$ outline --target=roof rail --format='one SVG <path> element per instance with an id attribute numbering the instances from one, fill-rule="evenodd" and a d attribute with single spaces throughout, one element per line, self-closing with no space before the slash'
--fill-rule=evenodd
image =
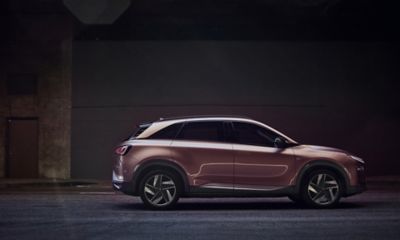
<path id="1" fill-rule="evenodd" d="M 166 117 L 160 117 L 156 122 L 172 120 L 176 120 L 190 118 L 244 118 L 251 119 L 250 117 L 241 115 L 187 115 L 189 116 L 184 116 Z"/>

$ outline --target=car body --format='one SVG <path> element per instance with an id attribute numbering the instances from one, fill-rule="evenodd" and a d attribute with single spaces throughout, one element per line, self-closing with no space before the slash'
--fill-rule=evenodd
<path id="1" fill-rule="evenodd" d="M 334 148 L 300 144 L 276 130 L 258 121 L 246 117 L 224 116 L 195 116 L 164 119 L 140 125 L 138 130 L 128 139 L 120 144 L 116 149 L 116 156 L 113 169 L 113 185 L 115 189 L 130 195 L 141 197 L 146 206 L 158 209 L 169 208 L 175 205 L 179 197 L 276 197 L 287 196 L 297 202 L 305 203 L 309 206 L 323 208 L 335 206 L 341 197 L 350 196 L 365 190 L 365 164 L 363 160 L 342 150 Z"/>

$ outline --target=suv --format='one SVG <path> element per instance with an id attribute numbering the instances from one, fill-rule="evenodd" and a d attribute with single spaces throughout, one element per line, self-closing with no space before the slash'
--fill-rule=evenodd
<path id="1" fill-rule="evenodd" d="M 195 116 L 164 119 L 149 123 L 141 124 L 136 132 L 127 140 L 121 143 L 115 150 L 116 156 L 113 172 L 113 185 L 115 189 L 127 194 L 140 197 L 146 206 L 155 209 L 164 209 L 173 207 L 180 197 L 278 197 L 287 196 L 294 201 L 318 208 L 326 208 L 335 206 L 341 198 L 365 191 L 364 160 L 345 151 L 333 148 L 300 144 L 274 129 L 260 122 L 244 117 L 220 116 Z"/>

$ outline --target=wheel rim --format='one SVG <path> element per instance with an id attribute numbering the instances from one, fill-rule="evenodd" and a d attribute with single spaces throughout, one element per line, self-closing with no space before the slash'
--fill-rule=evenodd
<path id="1" fill-rule="evenodd" d="M 319 205 L 328 205 L 333 203 L 338 198 L 339 194 L 339 185 L 337 180 L 332 176 L 328 174 L 321 174 L 323 173 L 313 176 L 309 182 L 308 187 L 308 194 L 311 200 L 315 203 Z"/>
<path id="2" fill-rule="evenodd" d="M 152 205 L 157 206 L 164 206 L 169 204 L 174 200 L 176 193 L 176 186 L 173 180 L 169 177 L 165 175 L 161 174 L 157 174 L 150 177 L 146 182 L 144 188 L 144 194 L 146 198 Z"/>

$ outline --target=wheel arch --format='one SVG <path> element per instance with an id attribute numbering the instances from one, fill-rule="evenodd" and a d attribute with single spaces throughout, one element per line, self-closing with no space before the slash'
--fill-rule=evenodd
<path id="1" fill-rule="evenodd" d="M 146 174 L 150 171 L 157 169 L 167 169 L 174 172 L 179 176 L 181 180 L 183 185 L 183 189 L 184 193 L 187 193 L 189 189 L 189 184 L 188 179 L 185 172 L 181 166 L 180 166 L 176 163 L 170 160 L 162 159 L 153 159 L 155 160 L 150 160 L 140 165 L 139 166 L 134 173 L 134 175 L 133 179 L 135 192 L 138 192 L 140 183 L 145 174 Z"/>
<path id="2" fill-rule="evenodd" d="M 305 176 L 313 171 L 323 169 L 332 171 L 338 175 L 342 181 L 343 183 L 343 188 L 344 188 L 342 192 L 345 197 L 347 195 L 347 191 L 350 181 L 348 176 L 344 168 L 338 164 L 327 160 L 315 160 L 313 161 L 308 163 L 303 166 L 296 178 L 295 192 L 300 194 L 301 187 L 305 178 Z"/>

